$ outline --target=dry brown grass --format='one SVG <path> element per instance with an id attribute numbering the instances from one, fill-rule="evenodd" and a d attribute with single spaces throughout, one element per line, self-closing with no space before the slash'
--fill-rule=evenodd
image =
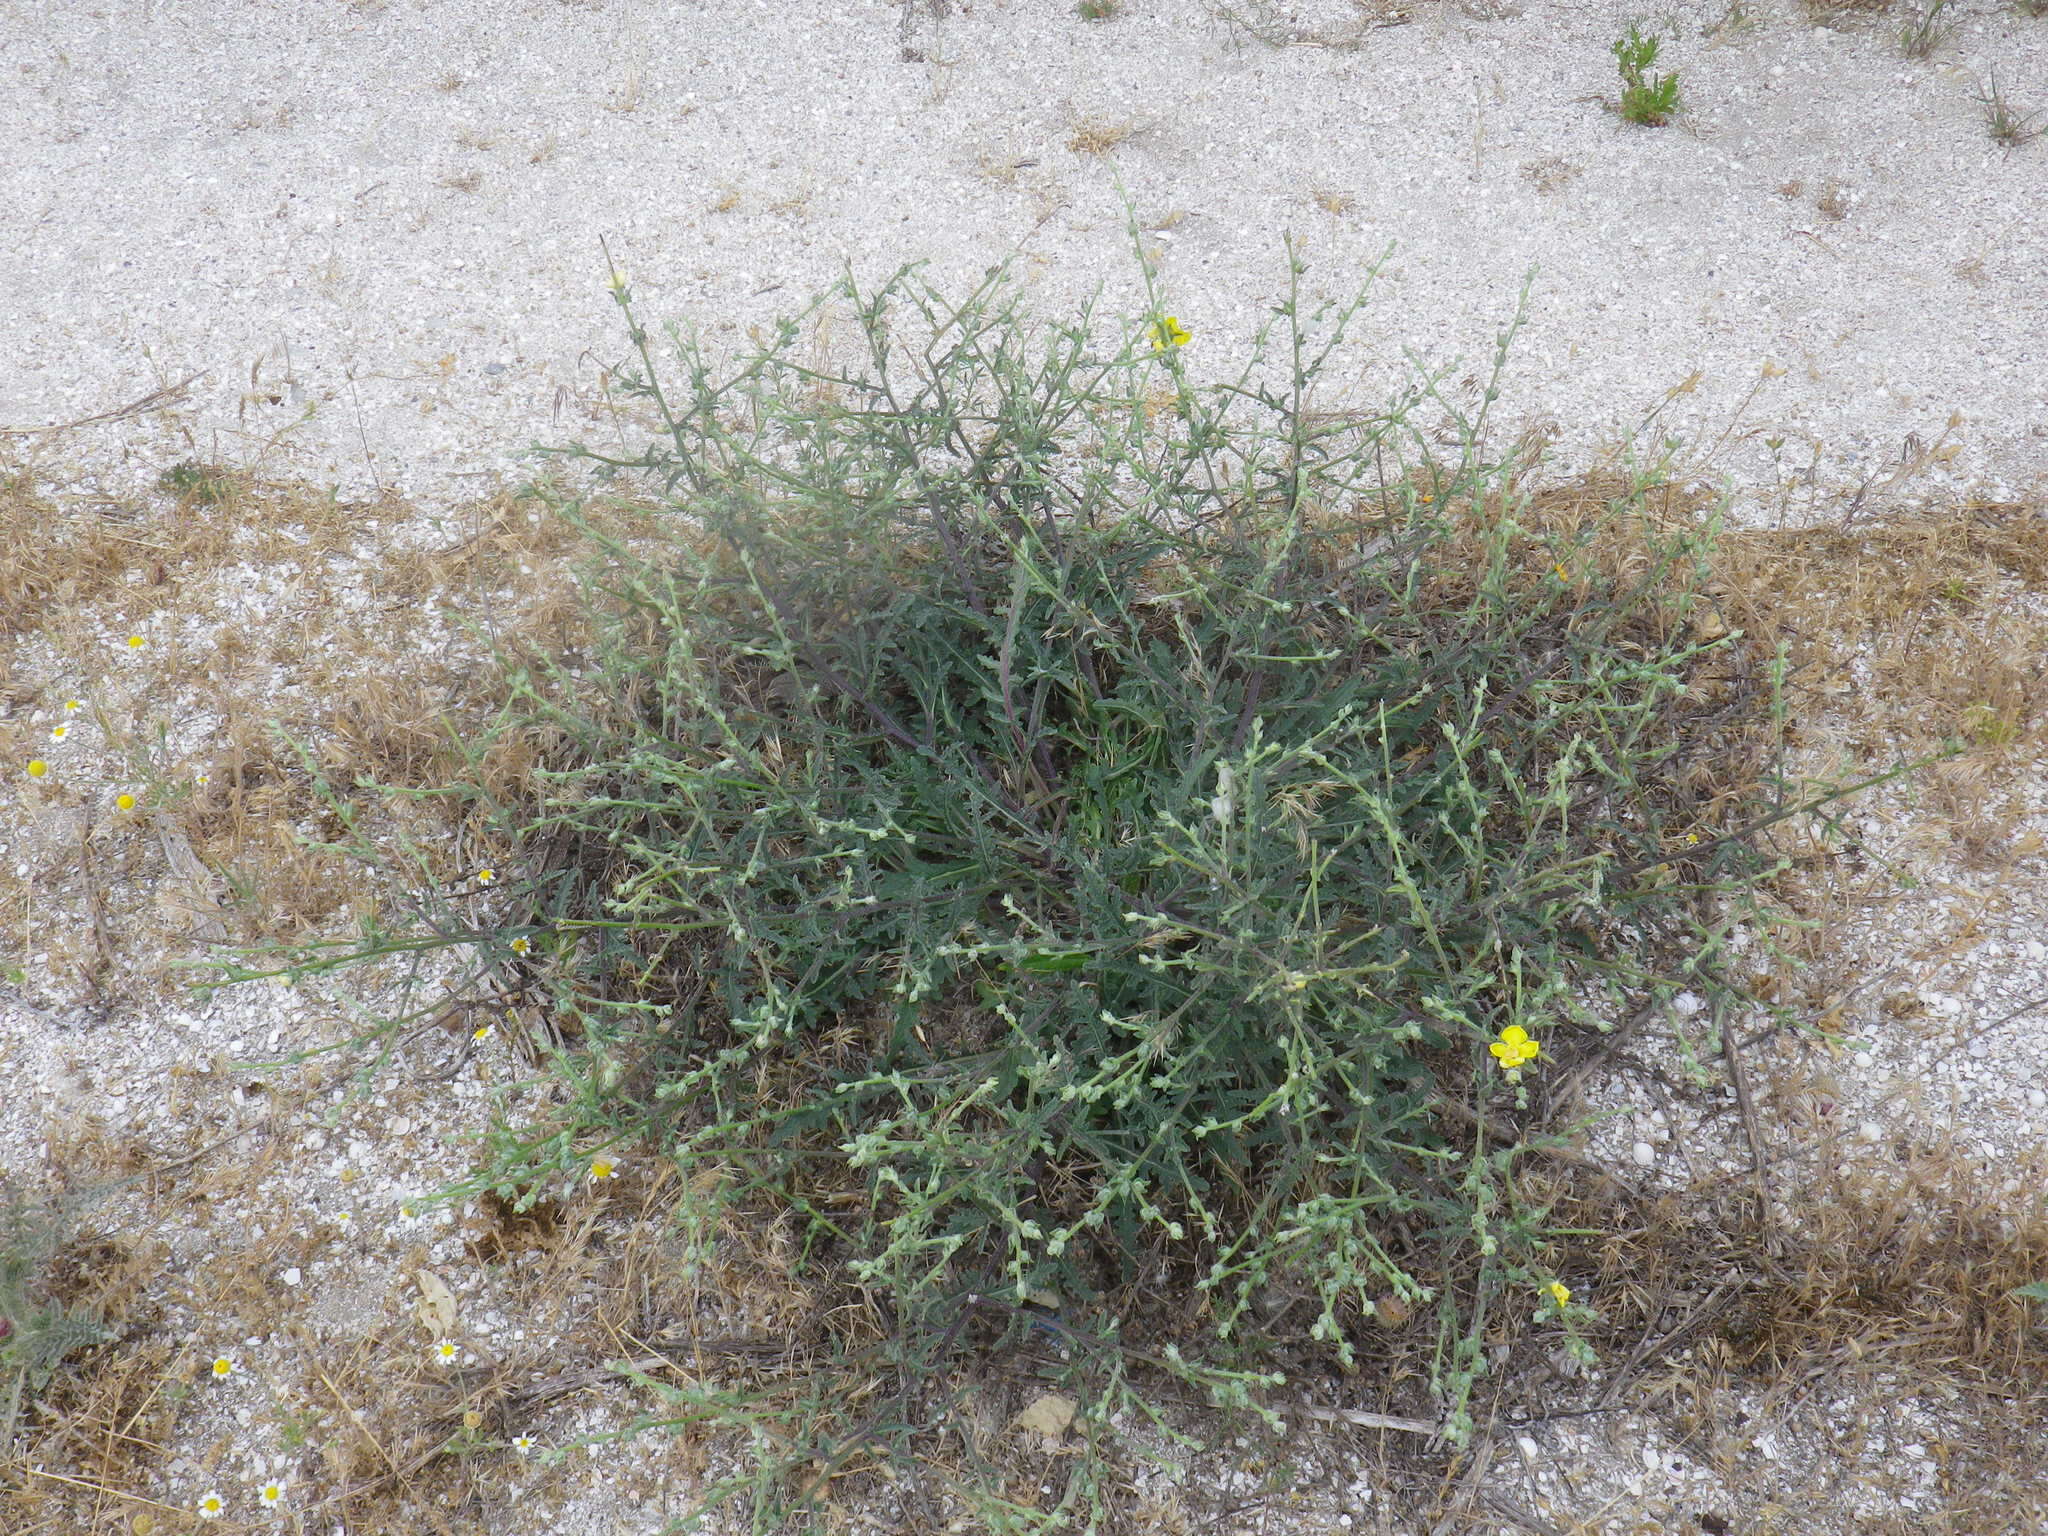
<path id="1" fill-rule="evenodd" d="M 1994 1533 L 2038 1529 L 2048 1498 L 2039 1478 L 2040 1427 L 2048 1407 L 2048 1337 L 2014 1289 L 2048 1274 L 2048 1205 L 2037 1195 L 2017 1202 L 1974 1179 L 1966 1152 L 1950 1144 L 1923 1145 L 1835 1166 L 1839 1137 L 1828 1137 L 1819 1166 L 1797 1181 L 1795 1216 L 1764 1219 L 1741 1183 L 1642 1203 L 1598 1182 L 1560 1194 L 1559 1217 L 1606 1235 L 1577 1247 L 1576 1259 L 1591 1258 L 1605 1325 L 1600 1354 L 1615 1365 L 1591 1397 L 1595 1406 L 1626 1405 L 1661 1422 L 1669 1439 L 1715 1470 L 1761 1516 L 1776 1507 L 1783 1531 L 1829 1531 L 1847 1493 L 1904 1496 L 1919 1456 L 1900 1462 L 1897 1447 L 1919 1441 L 1940 1471 L 1940 1507 L 1859 1529 Z M 1803 1470 L 1759 1451 L 1764 1436 L 1823 1453 L 1859 1486 L 1809 1487 Z M 2040 1166 L 2015 1171 L 2039 1190 Z"/>
<path id="2" fill-rule="evenodd" d="M 1803 7 L 1813 19 L 1824 23 L 1836 20 L 1846 20 L 1861 17 L 1875 17 L 1890 13 L 1895 0 L 1802 0 Z"/>
<path id="3" fill-rule="evenodd" d="M 567 655 L 588 640 L 568 564 L 574 535 L 558 520 L 506 494 L 463 509 L 430 541 L 379 550 L 366 522 L 386 530 L 410 518 L 398 503 L 342 503 L 311 490 L 194 468 L 184 495 L 153 505 L 60 504 L 17 483 L 0 493 L 0 536 L 15 553 L 0 569 L 0 752 L 13 764 L 41 756 L 52 771 L 23 789 L 34 812 L 27 848 L 41 868 L 31 883 L 0 872 L 0 914 L 16 934 L 65 913 L 99 908 L 99 919 L 52 935 L 53 969 L 81 978 L 95 995 L 135 992 L 175 936 L 253 943 L 308 934 L 359 900 L 362 877 L 334 848 L 348 816 L 401 816 L 357 784 L 430 789 L 467 770 L 460 745 L 502 702 L 484 636 Z M 485 791 L 511 793 L 554 744 L 529 735 L 501 740 L 476 768 Z M 254 615 L 237 612 L 236 591 L 252 576 L 286 572 L 285 587 Z M 427 840 L 447 879 L 484 851 L 437 836 Z M 480 633 L 447 630 L 426 647 L 424 623 L 446 606 L 461 611 Z M 58 718 L 74 728 L 61 750 L 44 739 Z M 190 888 L 165 906 L 166 877 Z M 120 791 L 138 799 L 132 814 L 111 805 Z M 610 513 L 620 529 L 632 521 L 623 505 Z M 126 634 L 146 637 L 142 651 L 127 650 Z M 62 717 L 67 698 L 86 708 Z"/>
<path id="4" fill-rule="evenodd" d="M 1073 153 L 1095 157 L 1105 156 L 1122 146 L 1137 134 L 1143 126 L 1141 120 L 1090 116 L 1078 121 L 1067 141 L 1067 146 Z"/>

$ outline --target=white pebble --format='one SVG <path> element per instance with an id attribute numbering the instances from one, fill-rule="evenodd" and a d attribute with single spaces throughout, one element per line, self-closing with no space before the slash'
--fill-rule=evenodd
<path id="1" fill-rule="evenodd" d="M 280 1277 L 284 1285 L 289 1288 L 297 1288 L 302 1282 L 302 1272 L 299 1267 L 293 1266 L 285 1270 Z"/>
<path id="2" fill-rule="evenodd" d="M 1531 1437 L 1525 1435 L 1517 1437 L 1517 1446 L 1526 1462 L 1533 1466 L 1539 1462 L 1541 1458 L 1540 1445 Z"/>
<path id="3" fill-rule="evenodd" d="M 1874 1143 L 1880 1140 L 1883 1134 L 1883 1127 L 1876 1121 L 1866 1120 L 1860 1125 L 1857 1133 L 1860 1140 L 1866 1143 Z"/>
<path id="4" fill-rule="evenodd" d="M 2028 1091 L 2028 1102 L 2031 1107 L 2038 1108 L 2048 1107 L 2048 1092 L 2036 1086 Z"/>
<path id="5" fill-rule="evenodd" d="M 1649 1142 L 1639 1141 L 1632 1146 L 1631 1154 L 1636 1164 L 1646 1168 L 1654 1163 L 1656 1155 L 1655 1150 Z"/>

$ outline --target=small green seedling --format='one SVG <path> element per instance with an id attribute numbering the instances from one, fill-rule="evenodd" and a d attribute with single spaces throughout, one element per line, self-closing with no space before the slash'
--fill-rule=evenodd
<path id="1" fill-rule="evenodd" d="M 1121 8 L 1121 0 L 1080 0 L 1075 11 L 1083 20 L 1096 21 L 1112 19 L 1118 14 Z"/>
<path id="2" fill-rule="evenodd" d="M 2007 103 L 1999 89 L 1994 72 L 1990 80 L 1987 91 L 1978 98 L 1983 107 L 1988 132 L 1994 140 L 2010 151 L 2041 135 L 2044 129 L 2031 126 L 2035 114 L 2021 116 Z"/>
<path id="3" fill-rule="evenodd" d="M 1647 78 L 1646 73 L 1656 61 L 1661 41 L 1655 35 L 1645 39 L 1632 23 L 1628 36 L 1611 45 L 1624 83 L 1619 111 L 1627 121 L 1646 126 L 1662 126 L 1678 107 L 1679 81 L 1676 72 Z"/>
<path id="4" fill-rule="evenodd" d="M 1949 29 L 1939 25 L 1939 18 L 1952 0 L 1930 0 L 1923 8 L 1916 10 L 1908 20 L 1900 34 L 1901 47 L 1905 56 L 1911 59 L 1927 59 L 1947 37 Z"/>

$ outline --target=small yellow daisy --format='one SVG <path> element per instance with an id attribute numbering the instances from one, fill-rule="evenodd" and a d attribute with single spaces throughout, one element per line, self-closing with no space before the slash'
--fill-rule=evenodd
<path id="1" fill-rule="evenodd" d="M 129 812 L 134 810 L 137 803 L 135 798 L 131 793 L 124 792 L 116 796 L 115 802 L 117 809 L 123 812 Z"/>
<path id="2" fill-rule="evenodd" d="M 69 734 L 70 729 L 68 725 L 59 724 L 53 727 L 50 732 L 50 738 L 53 743 L 62 743 Z"/>
<path id="3" fill-rule="evenodd" d="M 224 1380 L 233 1374 L 239 1367 L 233 1356 L 223 1355 L 214 1359 L 211 1364 L 211 1373 L 216 1380 Z"/>
<path id="4" fill-rule="evenodd" d="M 283 1502 L 284 1490 L 281 1484 L 271 1482 L 263 1485 L 259 1493 L 259 1498 L 266 1508 L 275 1508 Z"/>
<path id="5" fill-rule="evenodd" d="M 147 642 L 144 636 L 137 634 L 131 634 L 127 639 L 126 644 L 128 649 L 135 651 L 145 648 Z"/>
<path id="6" fill-rule="evenodd" d="M 513 938 L 510 942 L 510 948 L 515 955 L 525 956 L 531 951 L 531 944 L 528 938 L 522 935 Z"/>
<path id="7" fill-rule="evenodd" d="M 589 1176 L 592 1181 L 616 1179 L 619 1166 L 609 1158 L 600 1157 L 592 1161 Z"/>
<path id="8" fill-rule="evenodd" d="M 1515 1070 L 1541 1054 L 1539 1045 L 1522 1026 L 1514 1025 L 1503 1030 L 1496 1041 L 1489 1046 L 1490 1052 L 1504 1069 Z"/>
<path id="9" fill-rule="evenodd" d="M 475 877 L 479 885 L 489 885 L 494 883 L 497 877 L 494 869 L 486 867 L 478 870 Z"/>
<path id="10" fill-rule="evenodd" d="M 218 1520 L 225 1512 L 225 1503 L 220 1493 L 216 1491 L 210 1491 L 199 1500 L 196 1509 L 200 1518 L 206 1520 Z"/>
<path id="11" fill-rule="evenodd" d="M 533 1439 L 529 1435 L 521 1434 L 513 1439 L 511 1443 L 512 1447 L 519 1455 L 524 1456 L 530 1455 L 535 1446 Z"/>
<path id="12" fill-rule="evenodd" d="M 48 768 L 46 761 L 39 759 L 31 759 L 26 766 L 27 773 L 34 778 L 40 778 L 46 775 Z"/>
<path id="13" fill-rule="evenodd" d="M 63 707 L 67 713 L 76 713 L 82 710 L 83 706 L 82 701 L 75 699 L 66 699 Z"/>
<path id="14" fill-rule="evenodd" d="M 434 1347 L 434 1357 L 440 1364 L 451 1365 L 460 1358 L 460 1348 L 451 1340 L 442 1340 Z"/>
<path id="15" fill-rule="evenodd" d="M 488 1022 L 477 1028 L 473 1033 L 473 1041 L 480 1044 L 490 1039 L 494 1033 L 494 1026 Z"/>

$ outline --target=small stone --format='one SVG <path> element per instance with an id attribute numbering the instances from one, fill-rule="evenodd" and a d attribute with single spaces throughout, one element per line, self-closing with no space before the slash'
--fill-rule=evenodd
<path id="1" fill-rule="evenodd" d="M 1632 1146 L 1631 1155 L 1636 1165 L 1647 1168 L 1653 1165 L 1656 1155 L 1654 1147 L 1649 1142 L 1639 1141 Z"/>
<path id="2" fill-rule="evenodd" d="M 2037 1087 L 2029 1090 L 2027 1096 L 2029 1105 L 2036 1109 L 2048 1107 L 2048 1091 Z"/>
<path id="3" fill-rule="evenodd" d="M 1862 1142 L 1873 1144 L 1880 1140 L 1883 1135 L 1883 1128 L 1877 1121 L 1865 1120 L 1858 1128 L 1858 1137 Z"/>
<path id="4" fill-rule="evenodd" d="M 1525 1435 L 1517 1437 L 1517 1446 L 1526 1462 L 1533 1466 L 1539 1462 L 1541 1454 L 1539 1444 L 1531 1437 Z"/>

